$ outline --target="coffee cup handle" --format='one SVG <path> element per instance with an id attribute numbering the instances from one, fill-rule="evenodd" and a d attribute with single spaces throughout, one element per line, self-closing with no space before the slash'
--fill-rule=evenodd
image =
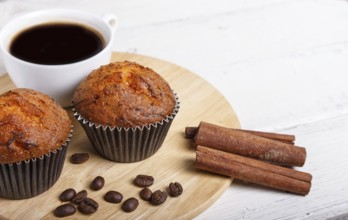
<path id="1" fill-rule="evenodd" d="M 102 18 L 111 28 L 114 32 L 117 29 L 118 25 L 118 19 L 115 15 L 111 14 L 106 14 L 102 16 Z"/>

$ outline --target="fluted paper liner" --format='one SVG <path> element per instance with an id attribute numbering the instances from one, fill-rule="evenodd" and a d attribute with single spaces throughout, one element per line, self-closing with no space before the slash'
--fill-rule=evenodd
<path id="1" fill-rule="evenodd" d="M 131 128 L 115 127 L 105 126 L 91 122 L 81 116 L 75 108 L 73 108 L 75 118 L 77 119 L 82 126 L 94 149 L 103 157 L 111 161 L 128 163 L 131 162 L 135 162 L 143 160 L 151 156 L 156 153 L 163 143 L 171 124 L 179 110 L 180 104 L 177 96 L 175 93 L 175 98 L 176 104 L 171 114 L 163 119 L 162 121 L 147 125 L 147 126 Z"/>
<path id="2" fill-rule="evenodd" d="M 73 132 L 72 127 L 64 144 L 54 151 L 46 154 L 40 157 L 27 160 L 16 163 L 0 164 L 0 197 L 10 199 L 25 199 L 34 197 L 46 191 L 54 185 L 59 178 L 63 167 L 68 147 Z"/>

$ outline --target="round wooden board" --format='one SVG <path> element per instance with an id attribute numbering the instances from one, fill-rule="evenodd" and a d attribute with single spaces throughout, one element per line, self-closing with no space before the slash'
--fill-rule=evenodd
<path id="1" fill-rule="evenodd" d="M 112 61 L 121 61 L 125 60 L 134 61 L 153 69 L 164 77 L 178 95 L 180 103 L 180 109 L 160 150 L 152 157 L 140 162 L 124 164 L 112 162 L 104 159 L 95 152 L 77 121 L 72 117 L 71 110 L 68 110 L 74 124 L 74 133 L 69 148 L 64 168 L 61 177 L 51 189 L 36 197 L 24 200 L 12 200 L 0 199 L 0 219 L 54 219 L 53 210 L 62 203 L 57 199 L 61 192 L 68 188 L 73 188 L 77 191 L 86 189 L 91 197 L 99 203 L 99 208 L 97 212 L 89 216 L 84 215 L 78 212 L 72 216 L 63 219 L 149 219 L 191 219 L 203 211 L 216 201 L 232 182 L 231 178 L 220 176 L 194 169 L 195 154 L 191 140 L 185 139 L 184 130 L 186 126 L 197 126 L 200 121 L 205 121 L 231 127 L 240 128 L 238 119 L 233 109 L 221 94 L 207 82 L 195 74 L 174 64 L 154 58 L 140 55 L 124 53 L 113 53 Z M 181 182 L 185 192 L 179 197 L 168 197 L 166 202 L 159 206 L 152 206 L 147 202 L 140 199 L 139 194 L 140 188 L 133 185 L 132 181 L 138 173 L 151 175 L 155 178 L 155 182 L 149 189 L 154 190 L 166 190 L 170 182 Z M 121 210 L 121 204 L 113 204 L 103 201 L 103 195 L 110 190 L 115 190 L 121 192 L 125 199 L 135 197 L 139 199 L 139 206 L 133 213 L 126 213 Z M 86 152 L 90 153 L 90 159 L 84 164 L 76 165 L 69 162 L 70 155 L 77 152 Z M 106 183 L 104 188 L 99 191 L 93 191 L 89 189 L 90 182 L 98 175 L 104 176 Z M 6 74 L 0 78 L 0 94 L 15 87 Z"/>

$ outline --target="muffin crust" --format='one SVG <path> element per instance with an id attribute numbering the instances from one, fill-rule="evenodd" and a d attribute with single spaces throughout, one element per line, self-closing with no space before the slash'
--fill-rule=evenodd
<path id="1" fill-rule="evenodd" d="M 123 62 L 117 62 L 102 66 L 91 73 L 78 87 L 74 95 L 73 100 L 75 108 L 85 119 L 98 124 L 114 127 L 122 127 L 127 128 L 141 126 L 145 126 L 149 124 L 159 122 L 171 114 L 175 106 L 175 99 L 174 94 L 169 85 L 161 76 L 151 69 L 132 62 L 125 61 Z"/>
<path id="2" fill-rule="evenodd" d="M 46 95 L 30 89 L 14 89 L 0 95 L 0 163 L 14 163 L 39 157 L 55 150 L 65 143 L 71 128 L 71 122 L 65 110 L 56 103 L 53 99 Z"/>

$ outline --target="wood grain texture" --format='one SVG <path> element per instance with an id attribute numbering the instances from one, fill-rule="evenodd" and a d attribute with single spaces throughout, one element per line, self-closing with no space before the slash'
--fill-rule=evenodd
<path id="1" fill-rule="evenodd" d="M 178 95 L 181 105 L 179 113 L 175 119 L 162 147 L 155 155 L 141 162 L 126 164 L 117 163 L 105 160 L 96 154 L 83 131 L 74 118 L 74 134 L 69 149 L 62 176 L 50 190 L 34 198 L 16 201 L 0 199 L 0 206 L 5 208 L 0 209 L 0 218 L 21 219 L 50 219 L 54 217 L 52 211 L 62 203 L 58 199 L 59 194 L 64 190 L 71 187 L 78 191 L 87 189 L 90 197 L 96 200 L 100 206 L 99 210 L 91 216 L 86 216 L 79 213 L 64 219 L 126 219 L 144 218 L 167 219 L 189 219 L 199 214 L 217 200 L 222 193 L 230 186 L 232 179 L 203 172 L 194 169 L 195 152 L 191 147 L 191 141 L 184 138 L 184 128 L 188 125 L 198 125 L 199 121 L 203 120 L 231 127 L 239 127 L 239 121 L 233 109 L 216 89 L 199 77 L 191 72 L 176 65 L 150 57 L 123 53 L 114 53 L 113 61 L 131 60 L 152 68 L 159 73 L 167 80 Z M 141 200 L 138 194 L 141 189 L 131 184 L 137 174 L 146 174 L 154 176 L 156 182 L 150 187 L 153 191 L 157 189 L 166 190 L 170 182 L 179 182 L 183 185 L 184 193 L 178 198 L 168 198 L 164 205 L 154 207 L 147 202 Z M 109 190 L 116 190 L 124 194 L 124 199 L 131 197 L 138 197 L 140 203 L 138 209 L 131 213 L 122 212 L 120 204 L 111 204 L 104 201 L 103 196 Z M 69 157 L 75 152 L 88 152 L 92 157 L 84 164 L 77 165 L 69 163 Z M 99 191 L 93 191 L 88 188 L 90 182 L 98 175 L 104 176 L 106 182 L 105 187 Z M 14 87 L 7 75 L 0 77 L 1 93 Z"/>

